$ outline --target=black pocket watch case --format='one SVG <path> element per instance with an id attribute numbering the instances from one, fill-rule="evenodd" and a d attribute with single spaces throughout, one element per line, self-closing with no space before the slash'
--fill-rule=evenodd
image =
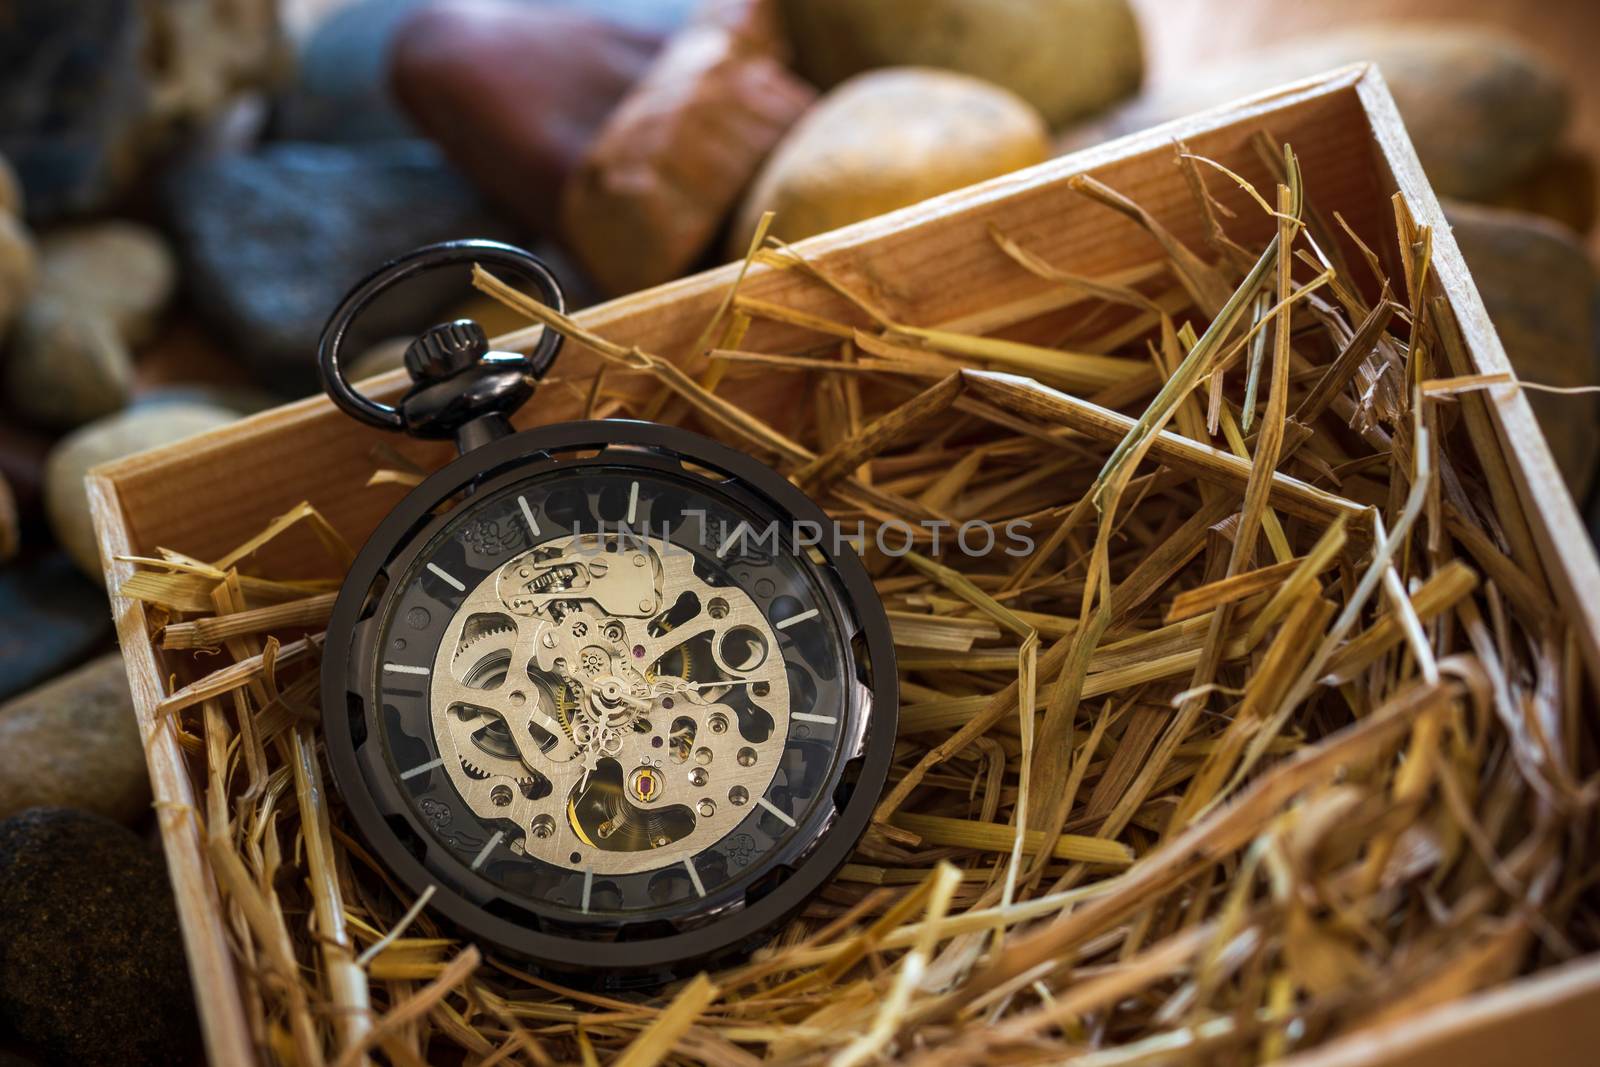
<path id="1" fill-rule="evenodd" d="M 340 372 L 340 349 L 351 322 L 376 294 L 424 270 L 477 261 L 532 283 L 545 303 L 561 308 L 560 287 L 529 252 L 488 241 L 464 241 L 426 247 L 385 266 L 351 291 L 325 330 L 319 359 L 329 395 L 347 413 L 376 427 L 455 440 L 462 455 L 414 488 L 370 536 L 345 581 L 328 628 L 322 679 L 324 725 L 332 777 L 360 837 L 397 882 L 468 938 L 553 971 L 622 985 L 652 982 L 760 945 L 834 875 L 864 831 L 887 777 L 896 726 L 896 677 L 888 622 L 866 571 L 819 507 L 774 470 L 725 446 L 677 427 L 625 420 L 576 421 L 512 433 L 508 416 L 528 401 L 562 344 L 550 331 L 531 355 L 491 352 L 479 326 L 463 319 L 419 336 L 405 356 L 414 384 L 398 406 L 381 405 L 355 391 Z"/>

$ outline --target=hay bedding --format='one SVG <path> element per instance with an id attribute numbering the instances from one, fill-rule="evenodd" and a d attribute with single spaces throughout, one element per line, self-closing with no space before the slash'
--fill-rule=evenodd
<path id="1" fill-rule="evenodd" d="M 1598 754 L 1575 645 L 1556 609 L 1481 396 L 1504 380 L 1472 376 L 1449 307 L 1428 283 L 1430 237 L 1395 200 L 1399 248 L 1370 248 L 1307 198 L 1293 152 L 1262 147 L 1281 183 L 1249 194 L 1277 226 L 1264 248 L 1236 245 L 1209 188 L 1240 178 L 1179 152 L 1211 239 L 1187 248 L 1120 193 L 1084 176 L 1073 188 L 1143 225 L 1164 256 L 1153 268 L 1112 280 L 1067 275 L 1003 232 L 990 235 L 1017 266 L 1064 288 L 1067 309 L 1039 328 L 989 338 L 900 324 L 778 242 L 756 238 L 749 261 L 800 272 L 845 296 L 871 327 L 825 321 L 730 292 L 695 349 L 712 354 L 697 378 L 658 356 L 597 337 L 478 271 L 479 288 L 571 339 L 560 387 L 584 394 L 589 413 L 680 420 L 769 459 L 845 521 L 1029 519 L 1038 545 L 1029 557 L 867 553 L 899 645 L 903 710 L 892 778 L 873 827 L 837 880 L 755 959 L 641 999 L 567 990 L 451 938 L 345 834 L 318 755 L 317 635 L 351 550 L 310 506 L 296 508 L 224 560 L 144 559 L 122 592 L 147 602 L 163 647 L 194 658 L 162 710 L 201 783 L 201 823 L 235 946 L 253 1033 L 266 1058 L 305 1065 L 385 1062 L 704 1064 L 1245 1063 L 1278 1058 L 1366 1025 L 1394 1019 L 1597 947 L 1589 824 Z M 787 374 L 816 400 L 806 431 L 791 440 L 718 396 L 720 382 L 744 373 Z M 251 568 L 255 549 L 292 528 L 309 528 L 327 549 L 326 579 L 285 582 Z M 741 350 L 746 326 L 763 317 L 807 326 L 816 344 L 784 354 Z M 608 387 L 629 374 L 654 376 L 661 400 L 640 410 Z M 421 473 L 390 450 L 374 458 L 374 483 L 413 483 Z"/>

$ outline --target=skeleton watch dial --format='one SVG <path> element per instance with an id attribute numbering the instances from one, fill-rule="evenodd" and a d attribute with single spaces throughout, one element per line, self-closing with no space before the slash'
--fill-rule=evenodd
<path id="1" fill-rule="evenodd" d="M 861 832 L 886 775 L 894 724 L 893 671 L 886 623 L 863 569 L 811 502 L 768 468 L 694 435 L 648 423 L 575 423 L 508 437 L 473 450 L 415 491 L 364 549 L 331 624 L 324 679 L 331 763 L 367 839 L 413 889 L 434 886 L 436 906 L 478 937 L 564 970 L 657 971 L 752 944 L 798 907 L 841 863 Z"/>

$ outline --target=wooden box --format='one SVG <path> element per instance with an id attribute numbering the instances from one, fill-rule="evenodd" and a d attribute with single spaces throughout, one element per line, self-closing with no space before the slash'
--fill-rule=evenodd
<path id="1" fill-rule="evenodd" d="M 1199 245 L 1202 225 L 1172 154 L 1175 139 L 1261 183 L 1268 175 L 1250 140 L 1259 133 L 1294 144 L 1320 209 L 1393 244 L 1393 192 L 1403 193 L 1419 224 L 1433 228 L 1434 283 L 1453 305 L 1477 372 L 1505 371 L 1509 366 L 1380 76 L 1371 68 L 1353 67 L 1065 157 L 804 242 L 801 251 L 908 323 L 985 330 L 1047 313 L 1061 297 L 1045 283 L 1014 269 L 987 236 L 989 226 L 1027 235 L 1030 248 L 1067 270 L 1096 277 L 1134 269 L 1155 259 L 1158 250 L 1135 225 L 1066 190 L 1068 178 L 1089 172 L 1152 211 L 1183 240 Z M 191 809 L 198 789 L 173 737 L 152 715 L 173 671 L 152 644 L 141 605 L 115 595 L 132 569 L 114 557 L 171 547 L 202 558 L 219 557 L 301 500 L 312 502 L 352 543 L 360 544 L 392 501 L 362 488 L 373 467 L 372 450 L 387 438 L 339 414 L 318 396 L 265 413 L 203 436 L 100 468 L 89 477 L 94 516 L 147 750 L 161 825 L 210 1055 L 219 1065 L 255 1062 L 229 938 Z M 1362 1034 L 1297 1058 L 1298 1064 L 1588 1063 L 1600 1036 L 1600 958 L 1592 957 L 1444 1008 L 1391 1032 Z M 1600 673 L 1600 566 L 1522 393 L 1499 388 L 1489 406 L 1547 573 L 1574 625 L 1592 680 Z M 592 308 L 578 316 L 582 324 L 613 340 L 681 360 L 722 297 L 737 267 L 729 266 Z M 757 266 L 740 292 L 848 321 L 851 311 L 843 302 L 789 273 Z M 521 415 L 522 425 L 573 417 L 582 411 L 583 388 L 547 388 Z M 781 427 L 784 397 L 764 394 L 758 377 L 726 393 Z M 778 351 L 787 328 L 765 322 L 753 330 L 744 347 Z M 595 364 L 570 346 L 560 369 L 580 386 Z M 276 574 L 294 570 L 293 543 L 274 545 Z M 393 374 L 368 386 L 392 397 L 403 383 Z M 1260 212 L 1240 210 L 1237 226 L 1271 225 Z"/>

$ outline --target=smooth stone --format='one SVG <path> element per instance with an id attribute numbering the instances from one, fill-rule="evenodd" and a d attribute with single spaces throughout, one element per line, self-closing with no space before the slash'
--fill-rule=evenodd
<path id="1" fill-rule="evenodd" d="M 1398 22 L 1372 24 L 1290 40 L 1251 54 L 1228 58 L 1223 65 L 1200 68 L 1193 76 L 1156 88 L 1116 109 L 1105 118 L 1069 132 L 1060 147 L 1067 150 L 1098 143 L 1350 63 L 1374 60 L 1394 97 L 1427 175 L 1438 195 L 1476 200 L 1489 198 L 1531 172 L 1557 148 L 1568 117 L 1571 96 L 1561 76 L 1536 53 L 1503 34 L 1446 23 Z"/>
<path id="2" fill-rule="evenodd" d="M 707 251 L 767 154 L 816 98 L 816 90 L 786 69 L 787 50 L 776 16 L 774 0 L 729 0 L 709 6 L 672 40 L 609 119 L 563 192 L 563 223 L 566 240 L 601 286 L 613 294 L 639 290 L 682 276 Z"/>
<path id="3" fill-rule="evenodd" d="M 582 11 L 590 15 L 638 30 L 667 35 L 677 29 L 699 9 L 706 7 L 704 0 L 554 0 L 559 6 Z"/>
<path id="4" fill-rule="evenodd" d="M 21 217 L 24 212 L 24 198 L 20 181 L 14 169 L 4 156 L 0 156 L 0 214 L 7 214 Z"/>
<path id="5" fill-rule="evenodd" d="M 0 571 L 0 699 L 8 699 L 84 662 L 104 648 L 112 633 L 111 616 L 104 584 L 84 577 L 66 554 L 56 549 L 43 554 L 31 550 Z"/>
<path id="6" fill-rule="evenodd" d="M 573 10 L 505 1 L 467 4 L 436 3 L 415 11 L 397 28 L 390 54 L 390 86 L 405 112 L 500 209 L 536 233 L 555 233 L 562 187 L 609 116 L 658 51 L 661 38 Z"/>
<path id="7" fill-rule="evenodd" d="M 12 406 L 37 425 L 68 430 L 121 409 L 127 402 L 134 372 L 132 357 L 113 320 L 90 307 L 80 309 L 59 300 L 36 298 L 24 311 L 18 323 L 4 377 Z"/>
<path id="8" fill-rule="evenodd" d="M 1049 149 L 1044 122 L 1027 103 L 1009 91 L 968 76 L 924 68 L 899 68 L 861 74 L 829 92 L 797 123 L 766 162 L 745 199 L 727 249 L 730 256 L 742 256 L 764 210 L 777 211 L 770 233 L 792 241 L 861 220 L 1042 161 Z"/>
<path id="9" fill-rule="evenodd" d="M 346 375 L 350 381 L 359 381 L 404 368 L 404 354 L 414 339 L 405 335 L 388 339 L 371 346 L 361 352 L 348 364 Z"/>
<path id="10" fill-rule="evenodd" d="M 0 211 L 0 339 L 2 339 L 30 297 L 37 280 L 37 253 L 30 233 L 16 216 Z"/>
<path id="11" fill-rule="evenodd" d="M 110 653 L 0 706 L 0 819 L 32 807 L 77 807 L 131 825 L 149 811 L 151 792 L 143 747 L 121 653 Z"/>
<path id="12" fill-rule="evenodd" d="M 346 142 L 413 136 L 418 132 L 390 94 L 385 67 L 396 29 L 412 11 L 437 4 L 437 0 L 359 0 L 341 5 L 306 30 L 298 52 L 293 80 L 276 103 L 275 131 L 280 139 Z M 557 0 L 559 6 L 651 34 L 669 33 L 683 21 L 698 0 Z M 552 0 L 517 0 L 526 7 L 552 6 Z"/>
<path id="13" fill-rule="evenodd" d="M 1563 149 L 1508 188 L 1501 190 L 1490 202 L 1492 206 L 1542 215 L 1567 226 L 1579 234 L 1588 234 L 1595 224 L 1597 216 L 1597 194 L 1600 190 L 1600 175 L 1588 155 L 1576 149 Z"/>
<path id="14" fill-rule="evenodd" d="M 30 219 L 53 218 L 100 208 L 126 182 L 150 105 L 150 89 L 143 62 L 145 5 L 127 0 L 17 0 L 7 5 L 5 33 L 0 33 L 0 151 L 13 165 L 25 191 Z"/>
<path id="15" fill-rule="evenodd" d="M 247 384 L 233 385 L 222 383 L 188 382 L 172 382 L 140 389 L 130 400 L 129 410 L 142 410 L 165 405 L 190 406 L 198 405 L 225 409 L 238 415 L 251 415 L 282 405 L 282 398 L 264 390 Z"/>
<path id="16" fill-rule="evenodd" d="M 54 443 L 53 438 L 46 433 L 17 424 L 17 420 L 0 418 L 0 473 L 8 482 L 13 493 L 20 516 L 25 523 L 42 517 L 42 494 L 43 474 L 46 458 Z"/>
<path id="17" fill-rule="evenodd" d="M 426 243 L 464 236 L 506 236 L 505 227 L 489 216 L 471 188 L 425 142 L 401 141 L 353 145 L 275 142 L 252 154 L 195 161 L 171 174 L 165 190 L 168 214 L 193 303 L 228 343 L 244 356 L 262 384 L 287 393 L 316 391 L 315 347 L 328 315 L 349 287 L 388 259 Z M 419 330 L 429 324 L 444 291 L 457 298 L 470 288 L 464 272 L 432 278 L 372 307 L 362 318 L 362 328 L 379 337 Z"/>
<path id="18" fill-rule="evenodd" d="M 74 308 L 100 312 L 112 323 L 123 340 L 134 345 L 147 341 L 153 333 L 159 316 L 173 294 L 177 270 L 172 254 L 160 234 L 146 226 L 121 219 L 56 229 L 43 235 L 39 242 L 39 296 L 54 299 Z"/>
<path id="19" fill-rule="evenodd" d="M 236 412 L 209 405 L 169 404 L 131 409 L 86 425 L 61 441 L 47 459 L 44 490 L 45 506 L 53 533 L 85 574 L 98 580 L 104 576 L 98 546 L 91 520 L 83 478 L 92 467 L 226 425 L 238 418 Z"/>
<path id="20" fill-rule="evenodd" d="M 1516 375 L 1533 383 L 1566 387 L 1600 387 L 1600 348 L 1595 321 L 1597 278 L 1582 241 L 1571 230 L 1539 216 L 1464 203 L 1446 203 L 1446 218 Z M 1581 501 L 1594 477 L 1600 458 L 1600 398 L 1593 395 L 1559 395 L 1530 390 L 1526 394 L 1570 490 Z"/>
<path id="21" fill-rule="evenodd" d="M 137 1065 L 195 1063 L 200 1051 L 199 1030 L 174 902 L 162 855 L 129 829 L 99 815 L 63 808 L 35 808 L 0 822 L 0 965 L 0 1023 L 49 1062 Z"/>
<path id="22" fill-rule="evenodd" d="M 8 480 L 0 472 L 0 564 L 8 563 L 18 555 L 22 541 L 21 520 L 16 498 Z"/>
<path id="23" fill-rule="evenodd" d="M 146 391 L 174 385 L 215 385 L 257 388 L 254 377 L 242 366 L 235 353 L 195 316 L 192 309 L 187 308 L 164 318 L 160 333 L 139 349 L 136 368 L 135 400 Z"/>
<path id="24" fill-rule="evenodd" d="M 417 132 L 386 90 L 383 70 L 396 27 L 428 0 L 356 0 L 338 5 L 311 27 L 298 47 L 291 80 L 276 103 L 275 131 L 282 139 L 341 143 L 414 137 Z"/>
<path id="25" fill-rule="evenodd" d="M 800 71 L 826 89 L 868 69 L 903 66 L 933 67 L 968 74 L 1007 88 L 1032 104 L 1052 126 L 1092 114 L 1138 90 L 1144 69 L 1138 23 L 1126 0 L 1038 0 L 998 3 L 993 0 L 782 0 Z"/>
<path id="26" fill-rule="evenodd" d="M 29 220 L 42 223 L 103 212 L 143 186 L 152 168 L 238 95 L 275 78 L 282 65 L 277 3 L 267 0 L 148 3 L 138 0 L 13 0 L 5 5 L 5 31 L 0 33 L 0 150 L 14 165 L 25 191 Z"/>

